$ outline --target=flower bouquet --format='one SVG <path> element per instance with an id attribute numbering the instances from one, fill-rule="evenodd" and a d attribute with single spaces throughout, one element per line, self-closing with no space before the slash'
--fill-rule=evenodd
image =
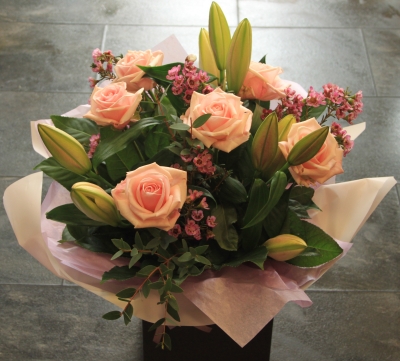
<path id="1" fill-rule="evenodd" d="M 247 18 L 239 24 L 232 37 L 223 12 L 214 2 L 210 8 L 209 30 L 202 29 L 199 38 L 199 68 L 194 54 L 165 65 L 163 51 L 130 51 L 124 56 L 116 56 L 110 51 L 94 50 L 92 69 L 98 76 L 89 80 L 93 90 L 89 105 L 83 105 L 64 115 L 34 123 L 32 132 L 35 149 L 47 158 L 36 167 L 54 180 L 43 203 L 40 221 L 39 201 L 40 175 L 33 175 L 16 183 L 5 192 L 4 203 L 20 244 L 57 275 L 80 285 L 121 307 L 102 316 L 109 321 L 122 318 L 127 325 L 134 315 L 154 323 L 161 348 L 172 348 L 167 325 L 204 325 L 216 323 L 242 347 L 248 342 L 276 315 L 286 302 L 293 301 L 304 307 L 312 303 L 303 290 L 314 282 L 349 249 L 349 242 L 395 182 L 393 178 L 370 179 L 330 185 L 332 177 L 343 172 L 342 160 L 351 150 L 362 125 L 343 128 L 337 121 L 352 122 L 362 110 L 362 92 L 353 93 L 336 85 L 325 84 L 321 93 L 311 87 L 307 92 L 294 83 L 280 79 L 281 69 L 266 64 L 265 56 L 260 62 L 251 62 L 252 30 Z M 24 209 L 21 194 L 28 189 L 36 202 L 30 215 Z M 334 120 L 329 128 L 325 123 Z"/>

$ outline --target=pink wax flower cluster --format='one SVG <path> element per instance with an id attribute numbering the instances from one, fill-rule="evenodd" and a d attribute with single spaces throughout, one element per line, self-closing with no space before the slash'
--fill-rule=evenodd
<path id="1" fill-rule="evenodd" d="M 183 99 L 187 105 L 190 103 L 193 92 L 196 91 L 207 94 L 213 91 L 213 88 L 206 83 L 209 79 L 207 72 L 198 69 L 194 64 L 196 57 L 193 55 L 189 55 L 185 60 L 183 68 L 181 70 L 181 65 L 173 66 L 168 72 L 167 79 L 173 81 L 172 86 L 172 91 L 174 95 L 182 95 Z"/>
<path id="2" fill-rule="evenodd" d="M 203 197 L 203 192 L 189 189 L 189 193 L 184 207 L 180 213 L 185 216 L 182 224 L 176 223 L 173 228 L 168 231 L 168 234 L 176 238 L 180 236 L 184 238 L 193 238 L 198 241 L 206 238 L 207 240 L 214 237 L 212 230 L 217 224 L 215 216 L 204 214 L 210 210 L 206 201 L 206 197 Z"/>
<path id="3" fill-rule="evenodd" d="M 92 53 L 93 62 L 91 65 L 92 71 L 99 74 L 100 78 L 101 79 L 97 80 L 92 77 L 88 77 L 89 84 L 91 88 L 94 88 L 96 84 L 105 79 L 114 79 L 115 77 L 113 70 L 113 66 L 117 63 L 121 56 L 117 57 L 114 56 L 111 50 L 108 50 L 102 53 L 100 49 L 95 48 Z"/>
<path id="4" fill-rule="evenodd" d="M 91 136 L 89 141 L 90 143 L 90 148 L 88 153 L 88 157 L 91 158 L 92 158 L 98 145 L 100 141 L 100 134 L 95 134 Z"/>
<path id="5" fill-rule="evenodd" d="M 333 122 L 331 125 L 330 130 L 331 134 L 333 134 L 340 147 L 343 149 L 343 156 L 346 156 L 352 149 L 354 145 L 354 141 L 350 139 L 352 138 L 347 134 L 346 130 L 343 129 L 339 123 Z"/>
<path id="6" fill-rule="evenodd" d="M 343 119 L 351 124 L 363 110 L 362 96 L 362 92 L 359 91 L 353 95 L 346 89 L 341 88 L 333 84 L 329 83 L 323 86 L 323 93 L 327 100 L 329 105 L 328 112 L 330 107 L 335 113 L 336 119 Z"/>
<path id="7" fill-rule="evenodd" d="M 287 115 L 291 114 L 296 117 L 297 122 L 309 119 L 313 115 L 309 116 L 313 108 L 324 106 L 326 107 L 326 111 L 320 123 L 323 124 L 329 117 L 333 117 L 337 119 L 342 119 L 351 124 L 358 116 L 362 111 L 363 107 L 362 98 L 362 92 L 360 91 L 352 95 L 351 92 L 331 83 L 329 83 L 323 86 L 323 92 L 318 92 L 310 85 L 306 99 L 289 87 L 284 90 L 286 97 L 280 99 L 278 105 L 274 110 L 264 108 L 260 119 L 264 120 L 271 112 L 275 111 L 279 120 Z"/>

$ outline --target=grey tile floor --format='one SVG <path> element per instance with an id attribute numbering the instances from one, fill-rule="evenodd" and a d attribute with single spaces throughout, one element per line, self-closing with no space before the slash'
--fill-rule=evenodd
<path id="1" fill-rule="evenodd" d="M 133 49 L 146 50 L 174 32 L 188 52 L 197 53 L 198 28 L 207 26 L 210 0 L 154 0 L 146 2 L 134 0 L 0 0 L 0 145 L 2 160 L 0 164 L 0 189 L 2 193 L 7 186 L 19 178 L 31 173 L 40 158 L 31 148 L 29 121 L 63 113 L 87 101 L 90 93 L 86 80 L 90 74 L 91 49 L 103 46 L 117 53 Z M 338 181 L 369 177 L 393 175 L 400 179 L 400 29 L 400 2 L 396 0 L 219 0 L 231 26 L 246 16 L 253 25 L 253 59 L 257 60 L 266 53 L 269 64 L 283 66 L 285 78 L 296 81 L 306 87 L 312 85 L 317 88 L 328 82 L 363 90 L 365 97 L 365 110 L 358 120 L 367 122 L 367 130 L 359 139 L 353 152 L 346 158 L 344 175 Z M 356 237 L 352 251 L 307 292 L 315 304 L 306 310 L 290 304 L 277 316 L 274 325 L 271 361 L 345 361 L 400 360 L 400 222 L 399 189 L 394 188 L 388 195 Z M 0 208 L 0 361 L 105 360 L 142 361 L 140 321 L 136 320 L 127 328 L 120 323 L 108 323 L 99 317 L 113 307 L 85 290 L 64 283 L 50 273 L 18 246 L 3 208 Z"/>

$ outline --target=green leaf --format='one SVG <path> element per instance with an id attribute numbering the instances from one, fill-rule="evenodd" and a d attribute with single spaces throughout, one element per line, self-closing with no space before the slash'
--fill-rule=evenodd
<path id="1" fill-rule="evenodd" d="M 218 195 L 221 199 L 233 204 L 239 204 L 243 203 L 247 201 L 247 192 L 245 188 L 242 183 L 238 180 L 234 178 L 229 176 L 225 180 L 219 191 Z"/>
<path id="2" fill-rule="evenodd" d="M 124 321 L 125 325 L 128 325 L 131 321 L 133 313 L 133 306 L 129 303 L 126 308 L 123 314 L 124 318 Z"/>
<path id="3" fill-rule="evenodd" d="M 137 253 L 136 255 L 132 256 L 132 257 L 129 263 L 128 267 L 131 268 L 141 259 L 142 255 L 142 253 Z"/>
<path id="4" fill-rule="evenodd" d="M 160 237 L 156 237 L 158 238 L 154 238 L 148 242 L 145 246 L 145 249 L 152 249 L 158 247 L 160 245 L 160 241 L 161 241 Z"/>
<path id="5" fill-rule="evenodd" d="M 189 252 L 187 252 L 185 253 L 178 258 L 178 261 L 184 263 L 182 262 L 187 262 L 192 260 L 193 258 L 192 254 Z"/>
<path id="6" fill-rule="evenodd" d="M 211 114 L 203 114 L 194 121 L 192 125 L 194 129 L 195 128 L 198 128 L 205 124 L 211 116 Z"/>
<path id="7" fill-rule="evenodd" d="M 184 292 L 182 288 L 181 288 L 177 285 L 174 283 L 172 283 L 171 290 L 169 290 L 173 293 L 182 293 Z"/>
<path id="8" fill-rule="evenodd" d="M 122 315 L 123 314 L 119 311 L 112 311 L 103 315 L 102 318 L 108 320 L 114 320 L 119 319 Z"/>
<path id="9" fill-rule="evenodd" d="M 218 243 L 221 248 L 227 250 L 232 251 L 236 251 L 238 246 L 238 235 L 235 228 L 232 224 L 237 221 L 237 214 L 235 208 L 230 206 L 218 205 L 217 207 L 212 209 L 212 215 L 216 217 L 217 222 L 217 226 L 213 228 L 213 232 Z"/>
<path id="10" fill-rule="evenodd" d="M 175 298 L 170 298 L 168 302 L 170 306 L 178 312 L 179 311 L 179 307 L 178 303 Z"/>
<path id="11" fill-rule="evenodd" d="M 300 186 L 296 186 L 291 189 L 290 195 L 290 199 L 294 200 L 307 207 L 307 209 L 311 209 L 309 208 L 320 210 L 320 209 L 312 200 L 312 199 L 314 195 L 314 189 L 310 188 L 311 187 Z"/>
<path id="12" fill-rule="evenodd" d="M 195 258 L 196 261 L 206 265 L 210 265 L 211 267 L 211 263 L 210 260 L 209 260 L 203 256 L 199 255 L 196 255 Z"/>
<path id="13" fill-rule="evenodd" d="M 144 248 L 144 246 L 140 235 L 139 232 L 136 232 L 135 237 L 135 244 L 137 249 L 139 250 L 143 250 Z"/>
<path id="14" fill-rule="evenodd" d="M 136 292 L 136 289 L 134 288 L 127 288 L 117 293 L 116 296 L 122 298 L 129 298 L 133 297 Z"/>
<path id="15" fill-rule="evenodd" d="M 168 349 L 169 350 L 171 351 L 172 347 L 171 340 L 170 336 L 166 333 L 164 333 L 164 344 Z"/>
<path id="16" fill-rule="evenodd" d="M 102 279 L 103 282 L 109 280 L 115 280 L 122 281 L 130 279 L 136 276 L 137 268 L 128 268 L 128 266 L 124 266 L 120 267 L 119 266 L 115 266 L 109 271 L 104 273 Z"/>
<path id="17" fill-rule="evenodd" d="M 57 207 L 46 213 L 46 218 L 69 225 L 86 226 L 100 226 L 104 225 L 103 223 L 93 220 L 89 218 L 82 212 L 72 203 L 70 204 L 65 204 Z"/>
<path id="18" fill-rule="evenodd" d="M 160 66 L 144 66 L 138 65 L 138 67 L 151 77 L 157 79 L 164 81 L 162 82 L 172 83 L 172 81 L 167 79 L 166 76 L 168 75 L 168 71 L 172 69 L 172 67 L 174 67 L 180 65 L 182 70 L 184 66 L 184 64 L 179 62 L 174 62 L 176 63 L 171 63 Z"/>
<path id="19" fill-rule="evenodd" d="M 162 318 L 160 319 L 153 324 L 148 330 L 148 332 L 150 332 L 157 329 L 160 326 L 165 322 L 165 318 Z"/>
<path id="20" fill-rule="evenodd" d="M 292 199 L 289 199 L 289 209 L 295 213 L 300 219 L 308 219 L 311 217 L 308 215 L 307 208 L 297 201 Z"/>
<path id="21" fill-rule="evenodd" d="M 321 105 L 317 107 L 311 107 L 307 106 L 303 108 L 303 109 L 301 117 L 301 121 L 304 121 L 311 118 L 316 118 L 316 119 L 324 112 L 327 107 L 327 105 Z"/>
<path id="22" fill-rule="evenodd" d="M 170 128 L 174 130 L 179 130 L 186 131 L 190 129 L 190 126 L 186 124 L 182 123 L 177 123 L 170 125 Z"/>
<path id="23" fill-rule="evenodd" d="M 112 243 L 119 249 L 125 251 L 131 250 L 131 248 L 129 244 L 127 243 L 122 239 L 111 239 Z"/>
<path id="24" fill-rule="evenodd" d="M 45 174 L 59 183 L 68 190 L 70 191 L 74 183 L 87 181 L 86 177 L 79 175 L 68 170 L 63 167 L 52 157 L 46 159 L 36 166 L 33 170 L 42 170 Z"/>
<path id="25" fill-rule="evenodd" d="M 264 55 L 259 61 L 259 63 L 266 64 L 266 55 Z"/>
<path id="26" fill-rule="evenodd" d="M 144 141 L 145 146 L 145 150 L 146 156 L 150 158 L 154 156 L 160 151 L 170 145 L 170 135 L 166 133 L 159 131 L 158 127 L 154 128 L 156 129 L 152 129 L 152 131 L 147 134 L 145 142 Z"/>
<path id="27" fill-rule="evenodd" d="M 224 263 L 223 266 L 237 267 L 241 265 L 242 263 L 247 262 L 251 262 L 257 265 L 260 269 L 264 269 L 264 263 L 267 257 L 267 252 L 268 254 L 267 248 L 263 246 L 260 246 L 248 252 L 241 250 L 236 253 L 234 258 L 233 258 L 228 262 Z"/>
<path id="28" fill-rule="evenodd" d="M 151 290 L 149 286 L 150 282 L 148 279 L 143 285 L 142 288 L 142 293 L 145 298 L 147 298 L 149 295 Z"/>
<path id="29" fill-rule="evenodd" d="M 174 319 L 179 322 L 180 321 L 180 317 L 177 310 L 174 309 L 170 304 L 169 302 L 167 306 L 167 311 L 170 316 Z"/>
<path id="30" fill-rule="evenodd" d="M 114 254 L 111 259 L 112 260 L 114 260 L 118 258 L 122 255 L 123 255 L 124 252 L 121 250 L 120 250 Z"/>
<path id="31" fill-rule="evenodd" d="M 117 181 L 126 177 L 126 173 L 131 170 L 133 166 L 141 161 L 141 157 L 134 143 L 129 143 L 124 149 L 117 153 L 106 159 L 106 165 L 107 171 L 109 175 L 113 181 Z"/>
<path id="32" fill-rule="evenodd" d="M 86 148 L 88 149 L 90 145 L 90 138 L 91 136 L 99 133 L 99 128 L 96 123 L 88 119 L 84 118 L 75 118 L 53 115 L 50 117 L 56 127 L 64 131 L 73 137 L 79 142 Z"/>
<path id="33" fill-rule="evenodd" d="M 137 277 L 148 277 L 156 268 L 156 266 L 152 265 L 148 265 L 139 270 L 136 274 Z"/>
<path id="34" fill-rule="evenodd" d="M 162 288 L 163 286 L 164 288 L 164 282 L 160 281 L 155 281 L 157 282 L 150 283 L 149 286 L 150 289 L 155 289 L 157 290 Z"/>
<path id="35" fill-rule="evenodd" d="M 278 202 L 283 194 L 287 185 L 287 178 L 284 172 L 276 172 L 271 181 L 269 196 L 267 202 L 250 221 L 249 220 L 243 228 L 248 228 L 264 220 L 269 213 L 275 206 Z"/>
<path id="36" fill-rule="evenodd" d="M 92 160 L 93 166 L 95 168 L 97 168 L 99 164 L 108 158 L 124 149 L 128 144 L 130 142 L 132 142 L 138 138 L 142 134 L 142 130 L 150 126 L 161 124 L 162 120 L 154 118 L 145 118 L 147 119 L 142 119 L 132 125 L 130 129 L 120 133 L 117 139 L 108 138 L 101 141 L 97 148 Z"/>
<path id="37" fill-rule="evenodd" d="M 202 255 L 207 250 L 209 246 L 207 245 L 202 245 L 204 246 L 199 246 L 195 248 L 195 251 L 197 255 Z"/>
<path id="38" fill-rule="evenodd" d="M 304 256 L 300 255 L 288 261 L 288 263 L 301 267 L 313 267 L 318 266 L 338 257 L 343 251 L 333 238 L 328 235 L 318 227 L 306 221 L 301 221 L 301 237 L 307 244 L 307 246 L 312 248 L 319 254 L 316 256 Z"/>

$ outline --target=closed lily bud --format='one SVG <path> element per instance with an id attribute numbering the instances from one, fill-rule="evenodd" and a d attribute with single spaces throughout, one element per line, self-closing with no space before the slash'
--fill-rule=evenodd
<path id="1" fill-rule="evenodd" d="M 73 202 L 78 209 L 91 219 L 113 226 L 118 226 L 120 220 L 120 216 L 118 212 L 113 198 L 100 187 L 94 184 L 87 182 L 78 182 L 72 186 L 70 195 Z"/>
<path id="2" fill-rule="evenodd" d="M 288 135 L 289 132 L 292 125 L 296 123 L 296 119 L 294 115 L 290 114 L 280 120 L 278 124 L 278 127 L 279 141 L 287 141 Z"/>
<path id="3" fill-rule="evenodd" d="M 215 61 L 214 54 L 211 45 L 208 32 L 206 29 L 202 28 L 199 35 L 199 67 L 203 70 L 218 77 L 219 75 L 219 71 Z"/>
<path id="4" fill-rule="evenodd" d="M 77 140 L 67 133 L 53 126 L 42 124 L 38 124 L 38 130 L 43 142 L 55 160 L 68 170 L 77 174 L 83 175 L 89 172 L 92 168 L 91 163 L 82 145 Z"/>
<path id="5" fill-rule="evenodd" d="M 302 239 L 294 235 L 290 234 L 282 234 L 268 240 L 264 244 L 268 251 L 268 256 L 272 258 L 277 261 L 286 261 L 294 258 L 304 251 L 307 247 L 306 242 Z"/>
<path id="6" fill-rule="evenodd" d="M 228 85 L 228 89 L 233 91 L 236 94 L 238 94 L 242 86 L 250 65 L 252 49 L 252 28 L 248 20 L 244 19 L 239 24 L 232 38 L 226 63 L 226 77 Z"/>
<path id="7" fill-rule="evenodd" d="M 219 5 L 215 1 L 211 5 L 209 15 L 209 37 L 211 46 L 214 53 L 216 64 L 219 70 L 222 71 L 226 69 L 226 60 L 229 49 L 231 39 L 229 27 L 227 21 L 223 12 Z"/>
<path id="8" fill-rule="evenodd" d="M 312 132 L 304 137 L 298 142 L 293 147 L 288 155 L 287 160 L 290 166 L 294 166 L 302 164 L 313 158 L 316 155 L 323 145 L 329 133 L 329 127 L 325 126 L 319 129 Z"/>
<path id="9" fill-rule="evenodd" d="M 258 129 L 254 137 L 251 150 L 252 156 L 253 164 L 256 169 L 260 171 L 266 171 L 274 159 L 278 148 L 278 121 L 276 113 L 270 113 L 267 117 L 261 124 Z"/>

